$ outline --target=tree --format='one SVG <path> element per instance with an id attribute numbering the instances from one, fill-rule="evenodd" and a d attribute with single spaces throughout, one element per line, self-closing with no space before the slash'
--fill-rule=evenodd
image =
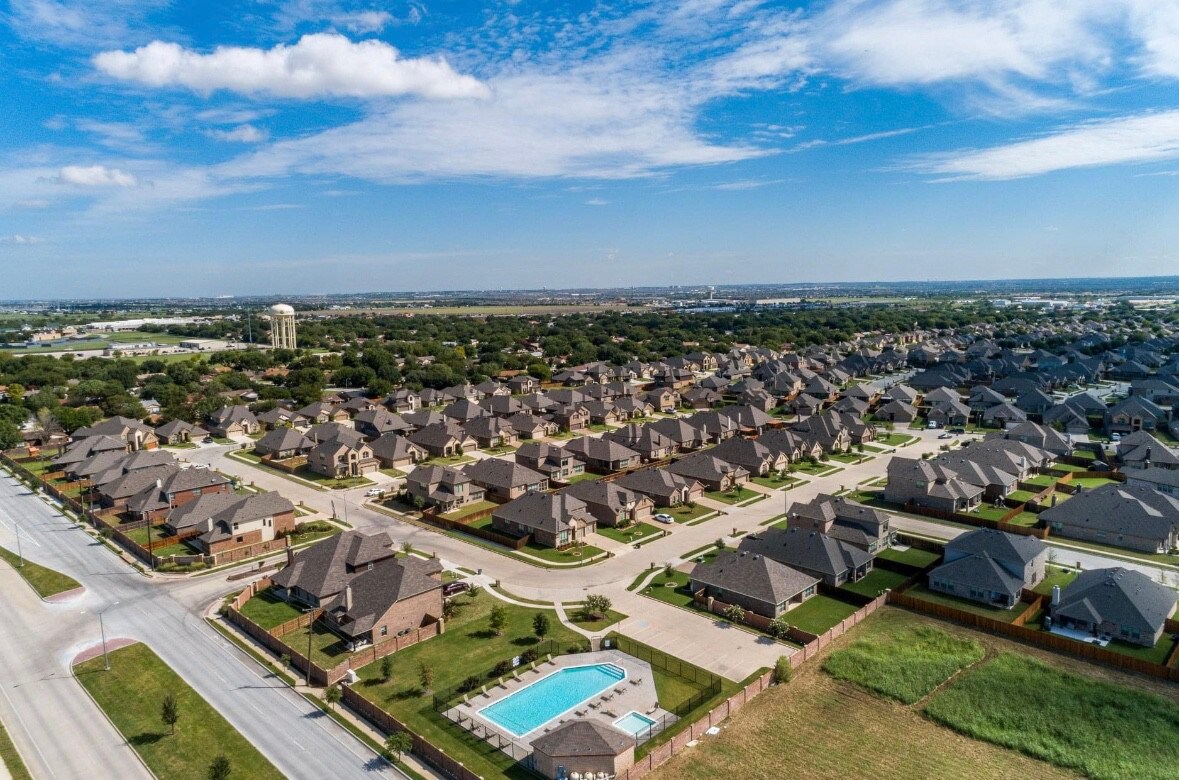
<path id="1" fill-rule="evenodd" d="M 218 755 L 210 765 L 208 773 L 209 780 L 228 780 L 231 773 L 231 766 L 230 761 L 226 755 Z"/>
<path id="2" fill-rule="evenodd" d="M 175 696 L 171 694 L 166 694 L 161 705 L 161 720 L 165 726 L 170 727 L 170 731 L 174 736 L 176 724 L 180 718 L 180 714 L 178 704 Z"/>
<path id="3" fill-rule="evenodd" d="M 433 669 L 424 663 L 419 665 L 419 681 L 421 685 L 421 690 L 423 695 L 431 689 L 434 677 Z"/>
<path id="4" fill-rule="evenodd" d="M 413 746 L 413 740 L 409 733 L 405 731 L 398 731 L 389 735 L 386 739 L 384 745 L 386 758 L 395 763 L 400 761 L 403 754 L 411 751 Z"/>
<path id="5" fill-rule="evenodd" d="M 325 691 L 324 697 L 330 709 L 334 709 L 335 705 L 341 701 L 342 697 L 342 691 L 338 685 L 330 685 Z"/>
<path id="6" fill-rule="evenodd" d="M 381 661 L 380 668 L 382 679 L 385 683 L 388 683 L 392 676 L 394 667 L 393 657 L 390 655 L 386 655 Z"/>
<path id="7" fill-rule="evenodd" d="M 745 610 L 741 607 L 737 605 L 729 605 L 725 610 L 723 615 L 726 619 L 735 623 L 743 623 L 745 619 Z"/>
<path id="8" fill-rule="evenodd" d="M 496 605 L 491 608 L 489 616 L 489 626 L 495 636 L 500 636 L 507 620 L 507 614 L 505 608 L 500 605 Z"/>
<path id="9" fill-rule="evenodd" d="M 612 601 L 606 596 L 599 594 L 588 594 L 584 603 L 584 609 L 587 615 L 592 619 L 600 619 L 605 618 L 612 606 Z"/>
<path id="10" fill-rule="evenodd" d="M 13 423 L 7 420 L 0 419 L 0 450 L 12 449 L 20 444 L 22 440 L 22 436 L 19 428 Z"/>
<path id="11" fill-rule="evenodd" d="M 442 614 L 443 619 L 448 621 L 453 619 L 458 615 L 460 610 L 458 602 L 453 599 L 445 599 L 443 603 Z"/>
<path id="12" fill-rule="evenodd" d="M 793 677 L 794 669 L 789 656 L 781 656 L 776 661 L 773 673 L 773 682 L 780 684 L 788 683 Z"/>
<path id="13" fill-rule="evenodd" d="M 538 640 L 542 640 L 550 631 L 550 622 L 547 614 L 538 611 L 533 620 L 533 630 Z"/>
<path id="14" fill-rule="evenodd" d="M 790 628 L 789 623 L 779 618 L 770 621 L 767 627 L 767 633 L 776 638 L 780 639 L 788 635 Z"/>

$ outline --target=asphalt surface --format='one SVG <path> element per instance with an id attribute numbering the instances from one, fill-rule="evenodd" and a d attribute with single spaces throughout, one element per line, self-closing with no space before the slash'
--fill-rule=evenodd
<path id="1" fill-rule="evenodd" d="M 70 673 L 73 658 L 82 650 L 99 642 L 98 611 L 103 611 L 107 638 L 127 638 L 145 642 L 282 771 L 290 778 L 404 778 L 363 744 L 280 681 L 274 679 L 202 620 L 203 609 L 220 595 L 241 589 L 243 582 L 228 582 L 223 575 L 169 581 L 149 579 L 128 567 L 79 528 L 6 474 L 0 475 L 0 544 L 15 550 L 14 523 L 20 524 L 24 553 L 30 559 L 68 574 L 86 586 L 85 594 L 53 605 L 40 601 L 14 571 L 3 566 L 0 577 L 5 596 L 0 603 L 0 716 L 36 778 L 140 778 L 149 776 L 115 730 L 105 720 Z"/>

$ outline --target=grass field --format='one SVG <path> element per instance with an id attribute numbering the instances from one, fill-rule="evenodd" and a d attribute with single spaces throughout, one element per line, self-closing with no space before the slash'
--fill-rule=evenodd
<path id="1" fill-rule="evenodd" d="M 906 704 L 916 703 L 961 669 L 982 659 L 985 651 L 980 643 L 927 626 L 916 626 L 896 631 L 881 631 L 883 623 L 874 621 L 853 643 L 829 656 L 823 666 L 824 671 L 837 678 Z"/>
<path id="2" fill-rule="evenodd" d="M 861 690 L 853 684 L 837 680 L 819 670 L 819 661 L 808 662 L 789 685 L 775 687 L 750 702 L 728 722 L 717 737 L 704 738 L 697 747 L 687 750 L 649 776 L 653 780 L 716 780 L 721 777 L 748 780 L 780 780 L 784 777 L 827 780 L 1011 780 L 1015 778 L 1062 780 L 1079 776 L 1006 749 L 964 737 L 927 720 L 908 707 Z M 925 622 L 918 616 L 886 608 L 856 629 L 853 638 L 878 621 L 886 623 L 883 632 Z"/>
<path id="3" fill-rule="evenodd" d="M 1077 769 L 1095 780 L 1174 780 L 1179 766 L 1179 704 L 1159 696 L 1075 674 L 1026 657 L 1005 653 L 959 677 L 925 707 L 925 712 L 935 721 L 974 738 L 1017 750 L 1060 766 Z"/>
<path id="4" fill-rule="evenodd" d="M 856 582 L 848 582 L 841 586 L 842 589 L 874 598 L 885 589 L 891 589 L 896 587 L 907 579 L 906 575 L 878 568 L 872 570 L 868 575 Z"/>
<path id="5" fill-rule="evenodd" d="M 206 780 L 211 760 L 220 753 L 228 757 L 235 777 L 267 779 L 284 777 L 216 711 L 145 645 L 137 644 L 110 653 L 111 671 L 103 671 L 103 659 L 98 657 L 73 667 L 75 675 L 159 780 Z M 168 693 L 177 699 L 180 718 L 174 735 L 160 721 L 161 702 Z"/>
<path id="6" fill-rule="evenodd" d="M 33 589 L 40 597 L 45 598 L 80 587 L 77 581 L 68 576 L 25 559 L 23 567 L 19 566 L 21 557 L 17 554 L 4 548 L 0 548 L 0 558 L 10 565 Z"/>
<path id="7" fill-rule="evenodd" d="M 6 768 L 12 780 L 32 780 L 32 777 L 17 750 L 4 726 L 0 722 L 0 765 Z"/>
<path id="8" fill-rule="evenodd" d="M 801 605 L 792 609 L 781 617 L 788 623 L 808 632 L 820 635 L 856 611 L 858 607 L 821 594 L 812 597 Z"/>

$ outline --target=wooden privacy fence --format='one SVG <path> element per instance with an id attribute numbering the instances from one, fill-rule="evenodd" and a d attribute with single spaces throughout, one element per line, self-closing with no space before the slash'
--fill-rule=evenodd
<path id="1" fill-rule="evenodd" d="M 446 519 L 435 513 L 423 510 L 421 519 L 424 523 L 440 528 L 471 535 L 496 543 L 514 550 L 519 550 L 526 546 L 531 540 L 531 535 L 516 537 L 489 529 L 473 527 L 467 524 L 490 516 L 496 508 L 487 508 L 466 517 L 461 521 Z"/>
<path id="2" fill-rule="evenodd" d="M 1034 536 L 1041 539 L 1046 539 L 1049 535 L 1048 529 L 1042 528 L 1033 528 L 985 518 L 966 513 L 951 512 L 917 505 L 909 502 L 902 507 L 903 511 L 913 514 L 952 521 L 957 523 L 1000 530 L 1018 535 Z M 1008 512 L 1004 517 L 1012 517 L 1024 510 L 1024 505 L 1020 504 L 1017 511 Z"/>

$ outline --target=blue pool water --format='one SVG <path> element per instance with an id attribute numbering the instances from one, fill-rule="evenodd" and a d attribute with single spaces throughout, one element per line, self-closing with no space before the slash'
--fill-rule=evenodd
<path id="1" fill-rule="evenodd" d="M 517 737 L 525 735 L 619 683 L 626 678 L 625 670 L 612 664 L 605 663 L 587 666 L 570 667 L 559 670 L 491 705 L 479 711 L 483 717 Z"/>
<path id="2" fill-rule="evenodd" d="M 652 726 L 657 722 L 637 712 L 631 711 L 618 720 L 613 723 L 615 727 L 633 736 L 636 736 L 645 732 Z"/>

